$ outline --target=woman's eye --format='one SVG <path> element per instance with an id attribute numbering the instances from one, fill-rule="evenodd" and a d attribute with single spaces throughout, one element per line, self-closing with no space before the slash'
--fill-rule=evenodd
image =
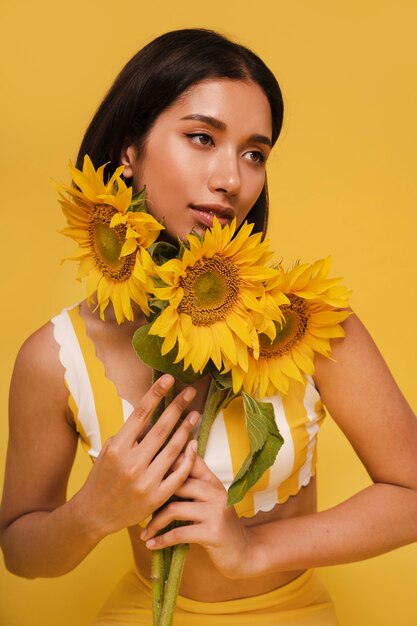
<path id="1" fill-rule="evenodd" d="M 266 161 L 265 157 L 263 153 L 259 151 L 247 151 L 244 156 L 253 163 L 262 164 Z"/>
<path id="2" fill-rule="evenodd" d="M 191 139 L 194 143 L 204 146 L 206 146 L 213 145 L 213 141 L 210 135 L 209 135 L 205 133 L 187 133 L 186 136 Z"/>

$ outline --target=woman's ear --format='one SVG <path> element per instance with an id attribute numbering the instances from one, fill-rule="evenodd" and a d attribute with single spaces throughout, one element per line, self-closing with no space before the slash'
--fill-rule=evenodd
<path id="1" fill-rule="evenodd" d="M 126 178 L 132 178 L 137 170 L 139 163 L 137 152 L 136 148 L 127 141 L 122 150 L 120 159 L 120 163 L 124 166 L 123 175 Z"/>

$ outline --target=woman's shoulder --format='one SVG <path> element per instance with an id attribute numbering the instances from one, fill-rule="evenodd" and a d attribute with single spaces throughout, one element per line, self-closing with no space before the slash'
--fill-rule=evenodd
<path id="1" fill-rule="evenodd" d="M 33 366 L 40 366 L 48 368 L 51 364 L 50 359 L 57 350 L 56 343 L 54 339 L 53 326 L 51 319 L 26 338 L 21 347 L 18 353 L 16 363 L 22 365 L 29 364 Z"/>
<path id="2" fill-rule="evenodd" d="M 11 394 L 12 398 L 16 393 L 20 395 L 22 389 L 33 398 L 43 401 L 46 391 L 49 398 L 66 408 L 68 395 L 64 380 L 65 372 L 60 359 L 60 347 L 56 341 L 53 321 L 49 320 L 27 337 L 19 349 L 14 366 L 11 384 Z"/>
<path id="3" fill-rule="evenodd" d="M 331 340 L 331 354 L 329 359 L 321 355 L 316 355 L 314 381 L 320 392 L 321 396 L 328 407 L 339 397 L 347 405 L 347 395 L 357 396 L 360 388 L 364 393 L 369 382 L 386 381 L 390 376 L 388 368 L 379 350 L 367 329 L 356 314 L 353 312 L 342 324 L 345 336 Z"/>
<path id="4" fill-rule="evenodd" d="M 73 309 L 78 310 L 80 304 L 76 304 L 64 309 L 60 312 L 52 317 L 39 328 L 30 334 L 23 343 L 18 353 L 16 363 L 27 363 L 48 369 L 55 364 L 50 362 L 59 359 L 59 343 L 56 337 L 55 327 L 68 319 L 68 312 Z"/>
<path id="5" fill-rule="evenodd" d="M 411 439 L 417 442 L 417 427 L 414 415 L 401 392 L 377 346 L 365 326 L 353 313 L 343 324 L 346 336 L 332 341 L 332 349 L 331 360 L 320 356 L 316 360 L 316 370 L 314 379 L 324 403 L 332 416 L 348 437 L 358 453 L 362 446 L 372 441 L 374 449 L 384 445 L 384 441 L 395 435 L 397 441 Z"/>
<path id="6" fill-rule="evenodd" d="M 344 331 L 344 336 L 336 339 L 331 339 L 331 358 L 326 358 L 321 355 L 317 355 L 315 361 L 315 370 L 314 379 L 320 388 L 329 376 L 333 379 L 339 374 L 343 378 L 350 372 L 355 376 L 359 374 L 358 368 L 364 370 L 370 367 L 386 367 L 385 363 L 379 350 L 366 327 L 355 313 L 352 311 L 351 315 L 341 324 Z"/>

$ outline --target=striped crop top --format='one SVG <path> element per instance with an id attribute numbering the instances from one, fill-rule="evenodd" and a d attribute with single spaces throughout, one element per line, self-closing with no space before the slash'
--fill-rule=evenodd
<path id="1" fill-rule="evenodd" d="M 97 457 L 104 441 L 118 431 L 133 409 L 129 402 L 119 397 L 115 385 L 106 377 L 103 363 L 97 358 L 94 344 L 87 334 L 85 325 L 77 305 L 63 311 L 51 320 L 54 326 L 54 336 L 60 348 L 60 360 L 65 370 L 65 380 L 69 393 L 69 406 L 73 414 L 82 445 L 93 459 Z M 267 398 L 273 403 L 277 425 L 284 439 L 284 443 L 273 465 L 264 474 L 235 508 L 240 516 L 251 517 L 259 511 L 270 511 L 276 504 L 285 502 L 289 496 L 297 494 L 303 486 L 308 484 L 316 469 L 317 432 L 325 414 L 323 404 L 311 378 L 307 377 L 306 387 L 294 380 L 287 395 Z M 249 451 L 249 446 L 241 398 L 235 398 L 217 417 L 211 430 L 205 455 L 205 462 L 224 484 L 228 488 Z"/>

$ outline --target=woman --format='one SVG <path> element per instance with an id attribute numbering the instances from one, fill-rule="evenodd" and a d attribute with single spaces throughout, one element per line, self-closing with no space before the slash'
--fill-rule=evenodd
<path id="1" fill-rule="evenodd" d="M 155 428 L 149 428 L 149 416 L 174 382 L 168 375 L 151 385 L 151 371 L 138 360 L 131 347 L 132 333 L 146 321 L 138 308 L 134 320 L 119 325 L 110 306 L 103 322 L 85 302 L 53 319 L 26 341 L 18 357 L 11 387 L 11 425 L 7 472 L 2 512 L 2 545 L 9 570 L 24 577 L 55 576 L 71 571 L 107 534 L 128 527 L 137 569 L 126 576 L 94 624 L 150 623 L 149 574 L 151 550 L 181 542 L 191 542 L 178 604 L 177 624 L 337 624 L 329 598 L 311 573 L 311 568 L 370 557 L 417 539 L 417 423 L 365 329 L 353 314 L 345 322 L 346 339 L 333 341 L 332 360 L 316 357 L 314 379 L 296 405 L 303 410 L 302 428 L 320 423 L 319 395 L 353 445 L 374 481 L 372 486 L 329 511 L 316 513 L 314 466 L 295 485 L 293 470 L 301 451 L 295 447 L 294 462 L 286 474 L 279 473 L 266 501 L 240 516 L 226 506 L 225 486 L 220 482 L 219 445 L 233 447 L 233 441 L 214 431 L 204 460 L 196 457 L 194 442 L 187 443 L 201 412 L 207 388 L 205 379 L 180 391 Z M 137 191 L 146 185 L 149 211 L 165 225 L 165 236 L 174 241 L 194 229 L 201 232 L 213 223 L 215 214 L 224 225 L 235 217 L 239 226 L 247 218 L 260 231 L 266 227 L 267 205 L 265 162 L 279 134 L 282 118 L 281 96 L 276 80 L 255 54 L 208 31 L 186 30 L 165 34 L 140 51 L 123 70 L 96 113 L 79 150 L 78 168 L 88 153 L 96 167 L 110 161 L 109 173 L 122 163 L 125 177 Z M 96 462 L 80 491 L 66 503 L 65 489 L 80 434 Z M 174 493 L 189 501 L 165 506 L 145 530 L 138 526 Z M 172 519 L 189 520 L 195 523 L 155 537 Z M 164 449 L 166 438 L 185 410 L 188 414 Z M 286 412 L 276 399 L 276 411 Z M 308 444 L 315 447 L 315 433 Z"/>

